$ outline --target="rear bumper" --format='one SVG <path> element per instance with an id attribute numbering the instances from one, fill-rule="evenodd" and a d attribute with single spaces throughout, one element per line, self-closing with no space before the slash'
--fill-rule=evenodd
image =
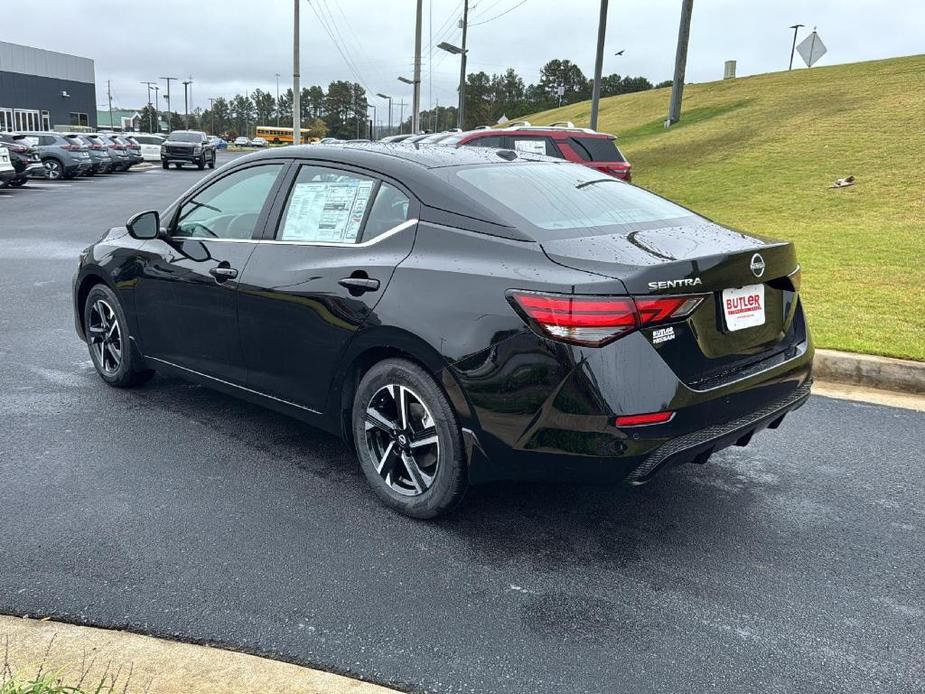
<path id="1" fill-rule="evenodd" d="M 802 406 L 809 397 L 812 383 L 808 381 L 787 395 L 760 408 L 728 422 L 711 426 L 674 439 L 656 449 L 638 466 L 627 475 L 626 482 L 635 485 L 646 484 L 661 470 L 677 465 L 690 462 L 704 462 L 716 451 L 733 445 L 744 446 L 750 442 L 754 434 L 766 428 L 776 429 L 788 413 Z"/>
<path id="2" fill-rule="evenodd" d="M 640 335 L 631 335 L 605 348 L 590 351 L 565 346 L 531 345 L 532 336 L 519 334 L 495 346 L 483 357 L 450 368 L 466 399 L 471 416 L 459 418 L 472 431 L 475 443 L 469 478 L 474 482 L 502 479 L 545 479 L 645 483 L 661 470 L 685 462 L 702 462 L 713 452 L 735 444 L 746 445 L 753 434 L 765 428 L 776 428 L 783 416 L 803 404 L 808 396 L 812 377 L 813 348 L 808 336 L 782 358 L 768 359 L 763 368 L 752 367 L 710 389 L 698 390 L 684 384 Z M 616 427 L 616 415 L 673 411 L 671 421 L 651 426 Z"/>

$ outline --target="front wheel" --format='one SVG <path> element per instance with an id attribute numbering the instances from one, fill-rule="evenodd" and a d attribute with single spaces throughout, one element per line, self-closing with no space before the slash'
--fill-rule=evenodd
<path id="1" fill-rule="evenodd" d="M 169 167 L 169 162 L 166 160 L 162 160 L 162 168 L 164 169 L 168 169 Z"/>
<path id="2" fill-rule="evenodd" d="M 127 388 L 146 382 L 154 375 L 153 371 L 145 368 L 139 361 L 130 342 L 127 321 L 121 306 L 113 291 L 103 284 L 98 284 L 90 290 L 83 309 L 84 330 L 91 358 L 98 374 L 106 383 L 114 387 Z"/>
<path id="3" fill-rule="evenodd" d="M 216 154 L 213 152 L 212 156 L 209 161 L 208 165 L 210 169 L 214 169 L 216 165 Z"/>
<path id="4" fill-rule="evenodd" d="M 196 163 L 197 167 L 199 170 L 203 170 L 205 167 L 205 158 L 203 155 Z"/>
<path id="5" fill-rule="evenodd" d="M 422 519 L 433 518 L 449 512 L 461 501 L 467 487 L 466 466 L 461 434 L 453 409 L 440 387 L 428 373 L 414 363 L 400 359 L 389 359 L 376 364 L 363 376 L 355 394 L 352 415 L 352 433 L 361 468 L 378 497 L 388 505 L 406 515 Z"/>
<path id="6" fill-rule="evenodd" d="M 28 180 L 24 178 L 16 179 L 9 182 L 9 186 L 16 188 L 21 187 L 25 185 Z"/>

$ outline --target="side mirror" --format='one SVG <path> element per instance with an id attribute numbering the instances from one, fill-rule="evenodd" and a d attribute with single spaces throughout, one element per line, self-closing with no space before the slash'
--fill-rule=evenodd
<path id="1" fill-rule="evenodd" d="M 158 212 L 153 210 L 139 213 L 130 218 L 126 224 L 129 234 L 134 238 L 141 240 L 154 239 L 160 234 L 160 221 Z"/>

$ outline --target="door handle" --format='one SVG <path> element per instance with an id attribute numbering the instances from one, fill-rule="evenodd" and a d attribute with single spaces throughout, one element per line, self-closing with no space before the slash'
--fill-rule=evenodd
<path id="1" fill-rule="evenodd" d="M 222 282 L 236 278 L 238 274 L 238 270 L 234 268 L 223 266 L 218 266 L 210 269 L 209 272 L 218 282 Z"/>
<path id="2" fill-rule="evenodd" d="M 380 285 L 379 279 L 358 277 L 345 277 L 338 281 L 340 285 L 346 288 L 353 294 L 361 294 L 368 291 L 375 291 L 379 289 Z"/>

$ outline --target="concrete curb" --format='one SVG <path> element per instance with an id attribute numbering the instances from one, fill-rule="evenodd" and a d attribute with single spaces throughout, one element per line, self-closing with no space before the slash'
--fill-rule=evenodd
<path id="1" fill-rule="evenodd" d="M 225 694 L 268 692 L 311 694 L 394 694 L 395 690 L 333 674 L 256 656 L 204 646 L 175 642 L 126 632 L 0 615 L 0 683 L 4 682 L 4 654 L 13 677 L 30 681 L 38 672 L 51 673 L 65 685 L 74 686 L 80 681 L 83 689 L 94 691 L 97 684 L 104 680 L 103 691 L 156 694 L 192 694 L 221 692 Z"/>
<path id="2" fill-rule="evenodd" d="M 925 363 L 870 355 L 848 353 L 831 350 L 817 349 L 814 358 L 814 378 L 831 383 L 847 384 L 911 394 L 925 394 Z"/>

